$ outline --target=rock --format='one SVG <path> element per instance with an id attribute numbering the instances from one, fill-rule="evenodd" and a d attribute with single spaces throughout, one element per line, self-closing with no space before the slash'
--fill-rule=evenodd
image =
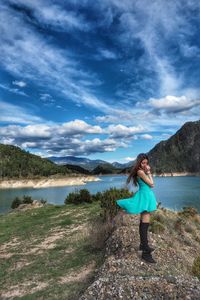
<path id="1" fill-rule="evenodd" d="M 184 245 L 185 251 L 177 251 L 170 246 L 172 241 L 170 230 L 166 229 L 164 235 L 152 233 L 149 237 L 149 242 L 153 241 L 156 248 L 152 255 L 157 262 L 156 264 L 149 264 L 141 260 L 141 253 L 138 249 L 139 243 L 139 236 L 138 232 L 139 216 L 126 215 L 126 226 L 123 225 L 116 227 L 112 234 L 107 241 L 105 252 L 105 260 L 103 264 L 100 268 L 93 283 L 88 287 L 79 300 L 108 300 L 129 299 L 133 300 L 148 299 L 156 300 L 190 299 L 195 300 L 199 299 L 200 291 L 200 283 L 198 279 L 191 274 L 191 261 L 186 258 L 193 257 L 193 253 L 199 249 L 197 245 L 195 249 Z"/>

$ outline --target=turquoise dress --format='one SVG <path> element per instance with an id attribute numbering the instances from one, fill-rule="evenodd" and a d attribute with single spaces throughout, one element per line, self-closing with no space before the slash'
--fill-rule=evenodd
<path id="1" fill-rule="evenodd" d="M 133 214 L 138 214 L 144 211 L 150 212 L 156 210 L 157 208 L 157 204 L 156 199 L 151 187 L 146 183 L 139 177 L 137 177 L 139 188 L 132 197 L 118 200 L 116 201 L 118 205 L 128 213 Z"/>

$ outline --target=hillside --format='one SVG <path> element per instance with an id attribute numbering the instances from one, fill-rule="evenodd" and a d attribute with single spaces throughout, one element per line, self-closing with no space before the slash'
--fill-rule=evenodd
<path id="1" fill-rule="evenodd" d="M 30 153 L 23 150 L 18 147 L 12 145 L 8 145 L 0 144 L 0 178 L 1 180 L 9 178 L 30 178 L 34 177 L 47 176 L 57 174 L 61 174 L 63 175 L 72 173 L 72 171 L 63 166 L 59 166 L 48 160 L 36 155 Z"/>
<path id="2" fill-rule="evenodd" d="M 160 207 L 151 217 L 151 224 L 149 230 L 149 242 L 155 249 L 153 256 L 157 263 L 153 265 L 141 260 L 141 251 L 138 251 L 139 239 L 138 229 L 139 215 L 131 215 L 120 212 L 115 216 L 111 224 L 101 221 L 101 207 L 99 201 L 91 204 L 85 203 L 78 205 L 54 205 L 46 204 L 42 207 L 34 206 L 23 208 L 1 216 L 0 221 L 0 260 L 1 264 L 0 281 L 0 299 L 68 299 L 72 300 L 144 299 L 151 300 L 170 299 L 184 299 L 199 300 L 200 288 L 200 225 L 200 216 L 195 209 L 191 208 L 176 212 Z"/>
<path id="3" fill-rule="evenodd" d="M 166 173 L 172 174 L 175 173 L 183 173 L 200 174 L 200 120 L 195 122 L 188 122 L 183 125 L 178 131 L 167 140 L 159 143 L 147 153 L 149 157 L 152 168 L 153 173 L 159 175 Z M 127 167 L 120 171 L 124 174 L 128 174 L 131 168 L 132 167 Z"/>
<path id="4" fill-rule="evenodd" d="M 96 271 L 102 263 L 103 255 L 102 251 L 95 250 L 95 237 L 93 233 L 93 229 L 101 225 L 98 220 L 99 208 L 98 202 L 92 205 L 82 204 L 77 206 L 71 205 L 53 205 L 47 204 L 43 207 L 35 206 L 31 209 L 27 207 L 22 210 L 17 210 L 7 214 L 1 215 L 0 222 L 0 285 L 0 300 L 15 299 L 21 299 L 74 300 L 79 298 L 79 294 L 85 290 L 93 278 Z"/>
<path id="5" fill-rule="evenodd" d="M 96 167 L 91 173 L 94 175 L 109 174 L 118 174 L 121 170 L 122 169 L 115 168 L 112 164 L 106 163 L 105 164 L 101 164 Z"/>
<path id="6" fill-rule="evenodd" d="M 72 171 L 74 173 L 89 175 L 91 174 L 91 172 L 84 168 L 80 166 L 71 164 L 65 164 L 64 166 L 68 169 Z"/>
<path id="7" fill-rule="evenodd" d="M 108 229 L 109 224 L 102 223 L 99 218 L 100 207 L 98 203 L 89 204 L 56 206 L 50 205 L 15 212 L 1 216 L 0 225 L 1 232 L 0 241 L 0 255 L 1 265 L 0 280 L 1 284 L 0 299 L 8 299 L 22 297 L 29 299 L 63 299 L 83 300 L 132 299 L 147 299 L 151 300 L 170 299 L 190 299 L 195 300 L 199 299 L 200 289 L 200 282 L 197 276 L 200 276 L 200 271 L 197 267 L 200 247 L 200 215 L 193 209 L 174 212 L 164 208 L 159 208 L 151 218 L 149 237 L 150 244 L 156 249 L 152 254 L 157 263 L 152 265 L 141 260 L 141 251 L 138 251 L 139 239 L 138 231 L 139 215 L 118 214 L 114 219 L 112 231 L 104 246 L 102 240 Z"/>
<path id="8" fill-rule="evenodd" d="M 154 172 L 159 174 L 162 173 L 179 172 L 183 172 L 200 173 L 200 120 L 195 122 L 188 122 L 183 125 L 177 132 L 166 141 L 163 141 L 159 143 L 148 153 L 151 163 Z"/>

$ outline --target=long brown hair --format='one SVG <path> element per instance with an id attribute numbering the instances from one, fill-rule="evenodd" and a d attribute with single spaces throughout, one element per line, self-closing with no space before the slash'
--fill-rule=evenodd
<path id="1" fill-rule="evenodd" d="M 134 185 L 136 186 L 138 185 L 137 180 L 137 172 L 140 166 L 142 161 L 145 159 L 147 159 L 149 163 L 149 159 L 147 155 L 148 154 L 142 153 L 140 153 L 137 157 L 136 162 L 133 166 L 127 179 L 126 184 L 129 184 L 132 178 L 132 180 Z"/>

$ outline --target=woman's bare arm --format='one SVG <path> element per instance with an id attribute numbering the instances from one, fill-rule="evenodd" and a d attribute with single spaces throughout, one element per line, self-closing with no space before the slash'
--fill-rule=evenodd
<path id="1" fill-rule="evenodd" d="M 154 187 L 153 177 L 152 176 L 150 172 L 147 176 L 144 171 L 139 169 L 137 172 L 137 175 L 147 183 L 150 187 Z"/>

